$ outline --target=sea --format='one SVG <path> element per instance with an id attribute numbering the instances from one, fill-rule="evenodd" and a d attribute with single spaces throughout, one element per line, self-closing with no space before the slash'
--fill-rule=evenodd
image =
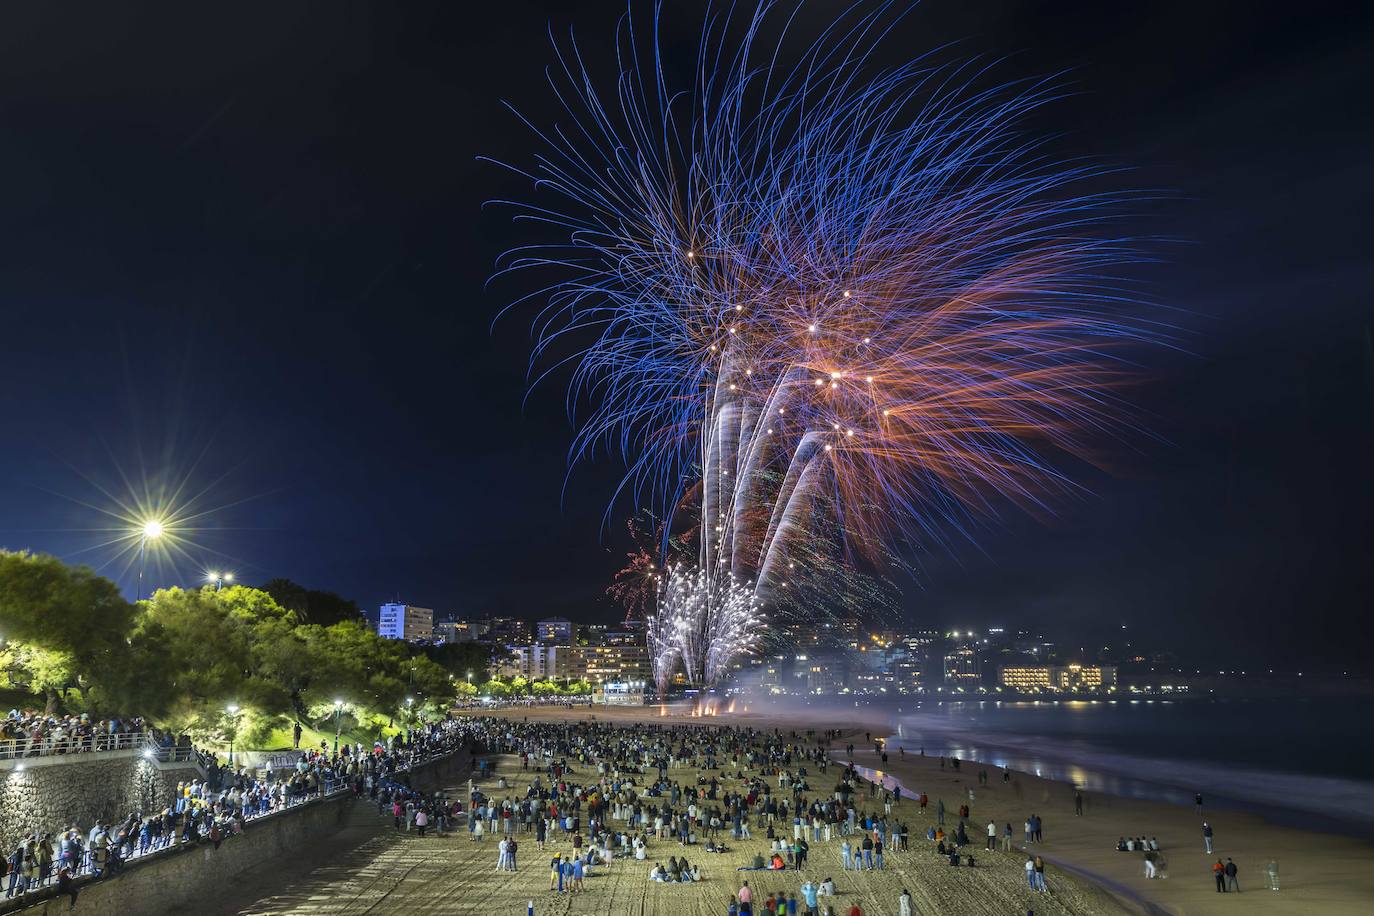
<path id="1" fill-rule="evenodd" d="M 1199 791 L 1209 806 L 1245 808 L 1280 822 L 1374 838 L 1374 730 L 1369 727 L 1370 698 L 1257 699 L 968 701 L 910 700 L 887 703 L 895 731 L 888 748 L 985 762 L 1076 784 L 1090 792 L 1190 804 Z"/>

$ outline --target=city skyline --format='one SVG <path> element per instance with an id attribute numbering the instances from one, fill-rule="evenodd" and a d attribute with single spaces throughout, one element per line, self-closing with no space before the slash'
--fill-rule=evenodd
<path id="1" fill-rule="evenodd" d="M 157 37 L 182 23 L 148 21 L 146 63 L 122 71 L 106 96 L 30 80 L 57 38 L 35 10 L 28 43 L 6 54 L 6 98 L 16 139 L 0 152 L 10 175 L 48 174 L 48 196 L 15 183 L 0 216 L 14 241 L 0 270 L 0 297 L 16 315 L 0 375 L 11 399 L 0 461 L 0 545 L 104 564 L 100 514 L 81 505 L 124 494 L 119 472 L 186 479 L 207 512 L 187 554 L 149 585 L 196 584 L 212 570 L 254 585 L 279 576 L 346 595 L 370 610 L 395 597 L 445 613 L 617 618 L 603 593 L 627 548 L 619 534 L 629 504 L 602 518 L 616 466 L 579 469 L 563 487 L 569 429 L 557 390 L 525 392 L 522 325 L 489 323 L 503 300 L 481 290 L 494 257 L 513 237 L 501 216 L 480 211 L 481 200 L 515 186 L 472 160 L 518 147 L 526 136 L 477 75 L 491 72 L 512 102 L 538 110 L 546 94 L 519 61 L 547 59 L 547 37 L 493 11 L 482 14 L 517 50 L 452 49 L 454 15 L 437 6 L 363 25 L 344 17 L 321 24 L 297 13 L 279 46 L 243 33 L 254 68 L 229 55 L 193 60 Z M 1359 149 L 1332 121 L 1350 98 L 1342 67 L 1356 57 L 1354 39 L 1269 10 L 1244 21 L 1179 5 L 1137 14 L 1090 7 L 989 20 L 947 4 L 927 4 L 903 28 L 914 45 L 959 38 L 987 54 L 1019 53 L 1021 73 L 1075 72 L 1065 122 L 1093 126 L 1070 144 L 1132 163 L 1135 184 L 1168 189 L 1150 227 L 1182 240 L 1150 274 L 1152 296 L 1181 310 L 1185 352 L 1163 357 L 1137 395 L 1155 438 L 1113 457 L 1112 474 L 1086 473 L 1083 493 L 1046 522 L 1013 518 L 948 551 L 913 552 L 920 584 L 899 575 L 908 625 L 1031 625 L 1060 631 L 1129 627 L 1149 641 L 1229 659 L 1291 658 L 1343 668 L 1368 640 L 1370 481 L 1361 461 L 1374 439 L 1369 315 L 1355 293 L 1370 277 L 1357 216 L 1370 191 L 1357 172 Z M 578 14 L 579 38 L 600 49 L 615 11 Z M 172 64 L 187 75 L 182 96 L 145 91 Z M 1323 47 L 1324 62 L 1307 66 L 1294 30 Z M 94 16 L 73 46 L 95 45 L 103 24 Z M 103 153 L 93 169 L 71 151 L 91 142 Z M 169 125 L 156 134 L 127 127 L 144 121 Z M 133 596 L 132 567 L 123 567 L 119 583 Z M 72 69 L 89 77 L 100 55 Z M 49 103 L 41 117 L 23 103 Z"/>

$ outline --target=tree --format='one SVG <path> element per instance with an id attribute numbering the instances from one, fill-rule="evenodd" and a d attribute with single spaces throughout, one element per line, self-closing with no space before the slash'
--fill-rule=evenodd
<path id="1" fill-rule="evenodd" d="M 48 710 L 53 712 L 62 692 L 75 686 L 84 695 L 94 686 L 117 683 L 128 661 L 128 637 L 136 609 L 123 599 L 114 583 L 85 567 L 72 567 L 51 556 L 19 552 L 0 551 L 0 632 L 11 645 L 29 647 L 34 651 L 9 650 L 7 660 L 45 697 Z"/>
<path id="2" fill-rule="evenodd" d="M 356 602 L 329 591 L 309 589 L 288 579 L 278 578 L 270 581 L 260 588 L 267 593 L 280 605 L 294 612 L 301 623 L 327 626 L 347 621 L 359 622 L 365 617 Z"/>
<path id="3" fill-rule="evenodd" d="M 424 654 L 434 662 L 459 679 L 466 679 L 470 671 L 474 680 L 484 679 L 492 661 L 493 647 L 472 641 L 465 641 L 422 647 Z"/>

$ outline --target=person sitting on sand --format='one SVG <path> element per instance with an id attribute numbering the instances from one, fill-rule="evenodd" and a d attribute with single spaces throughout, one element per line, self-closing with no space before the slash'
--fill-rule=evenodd
<path id="1" fill-rule="evenodd" d="M 956 847 L 951 846 L 949 851 L 948 860 L 950 866 L 958 866 L 960 863 L 960 855 Z"/>
<path id="2" fill-rule="evenodd" d="M 772 857 L 770 868 L 772 870 L 785 870 L 786 866 L 785 863 L 780 854 L 774 853 Z"/>
<path id="3" fill-rule="evenodd" d="M 835 886 L 833 881 L 830 877 L 826 877 L 820 884 L 818 892 L 819 896 L 832 897 L 835 895 Z"/>
<path id="4" fill-rule="evenodd" d="M 667 877 L 667 873 L 662 864 L 657 862 L 649 874 L 650 881 L 665 881 Z"/>

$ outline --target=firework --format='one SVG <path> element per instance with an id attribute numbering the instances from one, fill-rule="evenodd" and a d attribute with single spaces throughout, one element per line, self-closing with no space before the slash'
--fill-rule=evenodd
<path id="1" fill-rule="evenodd" d="M 649 651 L 655 679 L 660 695 L 665 692 L 669 681 L 680 666 L 685 672 L 688 685 L 707 686 L 717 683 L 728 671 L 733 661 L 752 652 L 758 643 L 762 616 L 759 598 L 752 584 L 738 581 L 728 572 L 721 574 L 721 581 L 713 581 L 705 569 L 675 565 L 670 567 L 655 612 L 647 618 Z"/>
<path id="2" fill-rule="evenodd" d="M 614 92 L 601 93 L 574 45 L 562 51 L 552 82 L 573 123 L 538 134 L 545 147 L 529 174 L 542 192 L 538 202 L 511 205 L 556 236 L 508 255 L 501 271 L 552 271 L 558 279 L 527 297 L 547 300 L 535 319 L 534 363 L 572 364 L 569 404 L 586 405 L 571 452 L 574 461 L 604 447 L 620 453 L 629 468 L 623 486 L 669 518 L 690 488 L 700 487 L 699 573 L 707 589 L 749 581 L 761 596 L 780 587 L 823 515 L 849 555 L 882 556 L 887 544 L 922 544 L 962 534 L 1011 505 L 1039 514 L 1074 486 L 1064 467 L 1093 457 L 1088 444 L 1126 425 L 1115 389 L 1129 374 L 1120 346 L 1158 337 L 1118 275 L 1122 265 L 1145 259 L 1135 241 L 1110 231 L 1129 197 L 1097 190 L 1109 168 L 1054 160 L 1024 127 L 1026 117 L 1062 92 L 1052 80 L 992 84 L 986 66 L 919 59 L 887 70 L 874 66 L 874 50 L 897 16 L 889 3 L 841 17 L 796 59 L 761 38 L 772 4 L 762 3 L 744 23 L 708 15 L 694 83 L 678 92 L 663 73 L 656 29 L 646 38 L 628 13 L 620 29 L 621 70 Z"/>

